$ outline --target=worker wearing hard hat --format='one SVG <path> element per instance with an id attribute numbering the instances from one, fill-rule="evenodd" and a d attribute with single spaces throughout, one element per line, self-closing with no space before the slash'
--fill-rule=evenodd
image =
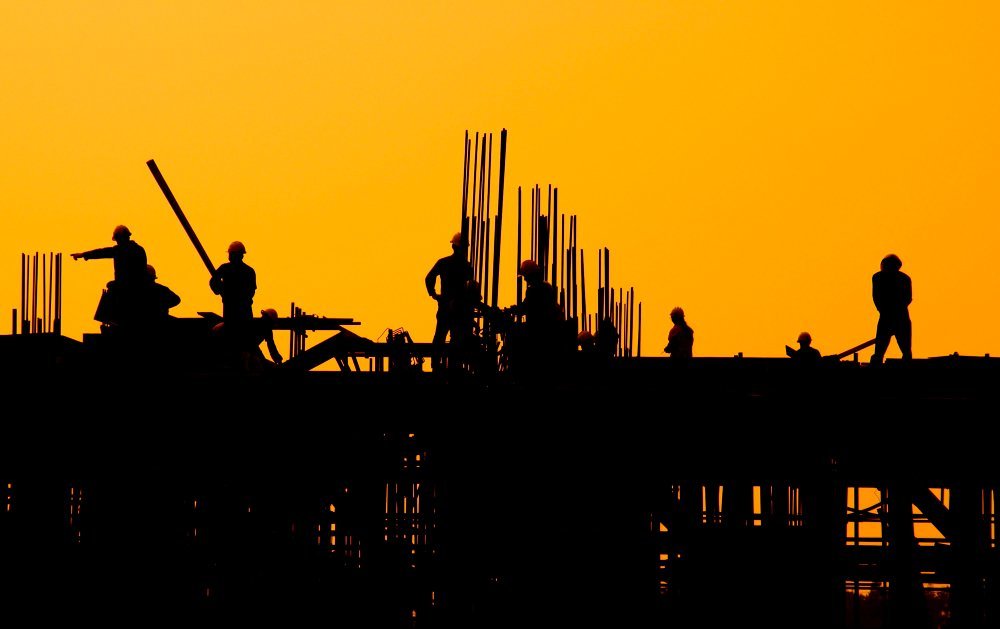
<path id="1" fill-rule="evenodd" d="M 515 372 L 529 381 L 557 365 L 553 361 L 559 357 L 562 337 L 561 324 L 563 320 L 555 288 L 545 280 L 542 268 L 533 260 L 527 259 L 520 264 L 518 274 L 527 281 L 524 298 L 521 302 L 505 310 L 516 317 L 524 316 L 524 321 L 516 326 L 508 336 L 510 362 Z"/>
<path id="2" fill-rule="evenodd" d="M 145 317 L 153 321 L 161 321 L 170 318 L 169 310 L 181 303 L 181 298 L 171 289 L 157 281 L 158 277 L 154 266 L 146 264 L 148 280 L 146 291 Z"/>
<path id="3" fill-rule="evenodd" d="M 210 287 L 213 292 L 222 297 L 223 319 L 228 322 L 237 321 L 248 321 L 253 318 L 253 298 L 257 287 L 255 270 L 242 260 L 248 251 L 241 241 L 234 241 L 229 246 L 227 251 L 229 260 L 218 267 L 210 280 Z"/>
<path id="4" fill-rule="evenodd" d="M 823 355 L 815 348 L 811 346 L 812 338 L 809 332 L 802 331 L 798 336 L 797 341 L 800 349 L 788 351 L 792 348 L 786 348 L 786 353 L 801 365 L 813 365 L 819 362 Z"/>
<path id="5" fill-rule="evenodd" d="M 871 366 L 881 364 L 892 338 L 895 337 L 904 361 L 911 360 L 912 327 L 908 307 L 912 300 L 912 282 L 910 277 L 901 271 L 902 261 L 894 254 L 889 254 L 881 261 L 880 270 L 872 275 L 872 295 L 874 304 L 879 313 L 877 325 L 874 353 L 870 361 Z"/>
<path id="6" fill-rule="evenodd" d="M 142 289 L 146 286 L 147 274 L 146 266 L 147 258 L 144 248 L 131 239 L 131 231 L 124 225 L 119 225 L 114 228 L 112 238 L 116 245 L 70 254 L 74 260 L 113 259 L 114 267 L 114 279 L 107 283 L 108 290 L 102 297 L 94 318 L 106 324 L 118 324 L 132 320 L 141 316 Z"/>
<path id="7" fill-rule="evenodd" d="M 663 352 L 670 354 L 671 359 L 676 362 L 685 362 L 693 357 L 694 330 L 687 324 L 683 308 L 676 307 L 671 310 L 670 317 L 673 325 L 668 333 L 668 343 Z"/>
<path id="8" fill-rule="evenodd" d="M 435 263 L 425 277 L 425 287 L 429 296 L 437 302 L 436 325 L 432 343 L 438 350 L 432 362 L 432 369 L 437 370 L 444 366 L 443 346 L 448 339 L 453 343 L 462 338 L 465 331 L 471 329 L 471 323 L 464 320 L 467 309 L 463 307 L 467 292 L 467 285 L 474 277 L 473 268 L 467 258 L 468 242 L 465 236 L 459 231 L 451 239 L 452 254 L 441 258 Z"/>

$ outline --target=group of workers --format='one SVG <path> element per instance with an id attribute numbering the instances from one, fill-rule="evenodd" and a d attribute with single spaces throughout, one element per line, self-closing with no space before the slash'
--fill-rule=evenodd
<path id="1" fill-rule="evenodd" d="M 475 308 L 481 298 L 467 254 L 467 243 L 463 234 L 457 233 L 451 238 L 452 254 L 437 261 L 425 278 L 427 293 L 438 302 L 437 319 L 433 342 L 440 349 L 434 363 L 436 368 L 444 364 L 444 345 L 447 339 L 457 347 L 467 346 L 475 337 L 474 330 L 475 315 L 483 310 Z M 519 304 L 503 309 L 504 313 L 523 319 L 523 323 L 509 331 L 507 341 L 511 346 L 511 353 L 528 366 L 544 365 L 546 357 L 557 355 L 562 344 L 562 313 L 555 288 L 545 280 L 543 271 L 534 260 L 521 261 L 518 274 L 528 282 L 524 298 Z M 908 307 L 912 300 L 912 283 L 910 277 L 901 271 L 902 262 L 896 254 L 889 254 L 881 260 L 880 270 L 872 276 L 872 297 L 879 315 L 871 365 L 881 365 L 891 340 L 894 336 L 905 361 L 912 359 L 911 343 L 912 333 Z M 693 357 L 694 331 L 687 322 L 683 308 L 676 307 L 669 313 L 672 324 L 664 351 L 674 363 L 683 364 Z M 585 330 L 580 332 L 573 347 L 587 354 L 614 356 L 618 334 L 610 320 L 599 321 L 597 334 Z M 788 355 L 798 363 L 806 365 L 818 364 L 824 356 L 812 345 L 810 332 L 802 332 L 798 337 L 799 350 L 787 349 Z"/>
<path id="2" fill-rule="evenodd" d="M 114 279 L 108 282 L 95 315 L 105 329 L 123 333 L 163 332 L 162 325 L 173 319 L 169 311 L 182 301 L 173 290 L 157 282 L 156 269 L 148 263 L 145 249 L 133 239 L 130 228 L 119 224 L 112 233 L 113 246 L 70 254 L 74 260 L 113 259 Z M 260 319 L 253 316 L 253 300 L 257 287 L 255 270 L 245 262 L 246 248 L 241 241 L 234 241 L 227 247 L 228 260 L 215 269 L 209 281 L 209 288 L 222 299 L 223 319 L 213 326 L 212 331 L 236 366 L 252 371 L 266 365 L 280 364 L 283 359 L 274 341 L 273 328 L 278 318 L 277 311 L 272 308 L 262 309 Z M 266 344 L 272 362 L 268 362 L 259 348 L 262 343 Z"/>
<path id="3" fill-rule="evenodd" d="M 521 371 L 552 368 L 551 358 L 579 349 L 586 354 L 611 358 L 617 345 L 618 333 L 609 318 L 598 322 L 596 335 L 585 329 L 574 337 L 564 321 L 555 287 L 545 279 L 543 270 L 534 260 L 522 260 L 517 274 L 527 282 L 524 297 L 519 303 L 500 310 L 485 305 L 468 256 L 468 240 L 461 232 L 451 237 L 452 254 L 437 260 L 425 277 L 426 291 L 437 302 L 436 325 L 432 343 L 437 349 L 432 364 L 435 371 L 447 365 L 450 356 L 456 364 L 467 366 L 479 340 L 478 319 L 491 320 L 506 336 L 507 356 Z M 113 259 L 114 279 L 108 283 L 94 318 L 110 328 L 149 329 L 172 318 L 168 311 L 180 303 L 180 296 L 158 282 L 155 268 L 148 263 L 145 249 L 134 240 L 128 227 L 119 224 L 112 232 L 113 246 L 70 254 L 74 260 Z M 260 364 L 280 364 L 283 359 L 274 342 L 273 329 L 279 314 L 272 308 L 262 309 L 260 319 L 253 316 L 253 300 L 257 287 L 255 270 L 244 261 L 246 247 L 238 240 L 228 245 L 228 261 L 214 269 L 208 287 L 222 299 L 222 319 L 212 330 L 248 369 Z M 911 323 L 907 309 L 913 298 L 911 277 L 901 271 L 902 261 L 893 253 L 882 259 L 880 270 L 872 276 L 872 297 L 879 314 L 872 365 L 880 365 L 891 340 L 894 336 L 905 360 L 911 360 Z M 671 326 L 665 351 L 675 363 L 684 363 L 693 357 L 694 332 L 679 306 L 670 311 Z M 811 335 L 805 331 L 798 336 L 799 350 L 788 349 L 788 355 L 801 363 L 814 364 L 823 357 L 812 345 Z M 272 362 L 268 363 L 259 346 L 265 342 Z M 445 342 L 452 344 L 446 353 Z"/>

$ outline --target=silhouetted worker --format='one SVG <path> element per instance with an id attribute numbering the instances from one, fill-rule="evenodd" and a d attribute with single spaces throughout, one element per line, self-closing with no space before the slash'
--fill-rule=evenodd
<path id="1" fill-rule="evenodd" d="M 74 260 L 82 259 L 86 260 L 112 258 L 114 266 L 114 279 L 107 283 L 107 291 L 102 297 L 95 315 L 95 319 L 105 324 L 118 324 L 130 322 L 141 316 L 143 291 L 148 281 L 146 268 L 147 258 L 144 248 L 131 239 L 131 231 L 124 225 L 119 225 L 114 228 L 112 238 L 116 245 L 70 254 Z"/>
<path id="2" fill-rule="evenodd" d="M 283 362 L 283 358 L 278 350 L 275 342 L 273 333 L 274 325 L 278 318 L 278 314 L 276 310 L 272 308 L 268 308 L 261 311 L 261 318 L 254 321 L 253 353 L 259 359 L 257 360 L 267 362 L 260 347 L 261 343 L 265 343 L 267 347 L 271 360 L 275 365 L 279 365 Z"/>
<path id="3" fill-rule="evenodd" d="M 671 359 L 676 362 L 685 362 L 693 357 L 693 350 L 694 334 L 693 330 L 686 321 L 683 309 L 679 307 L 676 307 L 671 310 L 670 317 L 673 325 L 668 334 L 668 343 L 664 349 L 666 353 L 670 354 Z"/>
<path id="4" fill-rule="evenodd" d="M 157 274 L 154 266 L 146 264 L 148 281 L 145 290 L 144 318 L 154 321 L 163 321 L 172 317 L 168 310 L 180 304 L 181 298 L 169 288 L 157 282 Z"/>
<path id="5" fill-rule="evenodd" d="M 253 298 L 257 287 L 255 270 L 243 261 L 247 250 L 241 241 L 234 241 L 229 245 L 228 250 L 229 261 L 220 265 L 210 280 L 210 287 L 214 294 L 221 295 L 223 308 L 222 318 L 227 322 L 244 322 L 253 319 Z"/>
<path id="6" fill-rule="evenodd" d="M 881 270 L 872 275 L 872 295 L 874 303 L 879 313 L 874 354 L 871 359 L 871 364 L 878 365 L 882 363 L 891 338 L 895 335 L 903 360 L 910 360 L 912 356 L 911 350 L 912 330 L 908 307 L 912 300 L 912 285 L 911 278 L 900 270 L 902 263 L 899 257 L 890 253 L 881 260 Z"/>
<path id="7" fill-rule="evenodd" d="M 223 321 L 214 325 L 212 330 L 220 340 L 229 365 L 247 372 L 251 372 L 281 364 L 283 359 L 275 343 L 273 332 L 279 314 L 274 308 L 261 310 L 261 318 L 252 318 L 248 321 L 237 321 L 237 332 L 233 333 L 232 322 Z M 265 343 L 272 361 L 268 361 L 260 347 L 261 343 Z"/>
<path id="8" fill-rule="evenodd" d="M 544 280 L 542 268 L 533 260 L 524 260 L 520 265 L 518 274 L 524 277 L 527 284 L 522 302 L 509 308 L 510 313 L 524 316 L 524 322 L 529 335 L 539 338 L 555 333 L 558 322 L 562 320 L 561 309 L 559 308 L 556 290 L 550 283 Z"/>
<path id="9" fill-rule="evenodd" d="M 523 323 L 515 326 L 510 333 L 512 356 L 515 370 L 534 373 L 548 369 L 560 346 L 560 325 L 563 320 L 555 288 L 548 282 L 544 280 L 543 270 L 534 260 L 523 260 L 517 273 L 525 278 L 527 284 L 522 302 L 506 309 L 511 315 L 524 317 Z"/>
<path id="10" fill-rule="evenodd" d="M 786 354 L 798 363 L 804 365 L 814 365 L 819 363 L 822 357 L 821 353 L 815 348 L 811 346 L 812 338 L 808 332 L 803 332 L 799 334 L 797 341 L 799 345 L 799 350 L 794 350 L 786 346 Z"/>
<path id="11" fill-rule="evenodd" d="M 602 318 L 598 324 L 598 330 L 595 338 L 597 350 L 605 360 L 609 360 L 615 356 L 617 350 L 619 338 L 619 334 L 611 318 L 606 316 Z"/>
<path id="12" fill-rule="evenodd" d="M 465 333 L 468 322 L 464 320 L 464 302 L 467 296 L 467 283 L 474 278 L 473 268 L 467 258 L 468 243 L 461 233 L 456 233 L 451 239 L 452 254 L 439 259 L 432 267 L 425 277 L 425 286 L 429 296 L 437 301 L 436 326 L 432 342 L 436 350 L 432 365 L 432 369 L 438 369 L 444 364 L 443 347 L 447 338 L 453 343 Z M 436 290 L 439 283 L 440 289 Z"/>

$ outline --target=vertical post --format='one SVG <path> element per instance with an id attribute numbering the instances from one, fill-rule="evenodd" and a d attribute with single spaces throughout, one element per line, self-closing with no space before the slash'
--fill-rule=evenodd
<path id="1" fill-rule="evenodd" d="M 550 199 L 552 204 L 553 226 L 552 248 L 554 252 L 557 248 L 557 239 L 561 234 L 563 239 L 565 239 L 565 217 L 563 217 L 562 226 L 560 229 L 558 210 L 558 188 L 553 188 L 550 184 Z M 559 276 L 557 271 L 558 267 L 558 261 L 561 255 L 562 249 L 560 248 L 560 255 L 553 255 L 552 264 L 552 283 L 558 289 L 557 280 Z M 565 287 L 565 278 L 561 285 Z"/>
<path id="2" fill-rule="evenodd" d="M 603 276 L 602 271 L 603 265 L 601 251 L 599 248 L 598 253 L 597 282 L 598 280 L 597 303 L 597 311 L 596 315 L 598 328 L 604 315 L 605 296 L 604 295 L 602 280 Z"/>
<path id="3" fill-rule="evenodd" d="M 562 217 L 562 223 L 560 232 L 561 236 L 560 242 L 557 249 L 560 251 L 560 256 L 554 256 L 557 258 L 566 253 L 566 218 L 564 214 Z M 568 278 L 569 267 L 568 263 L 563 265 L 561 283 L 565 287 L 569 285 L 569 276 Z M 556 276 L 555 273 L 556 267 L 554 262 L 553 265 L 553 282 Z M 568 290 L 566 292 L 568 304 L 570 294 Z M 556 243 L 553 241 L 553 249 L 557 248 Z M 569 315 L 569 310 L 567 307 L 566 312 L 568 318 Z"/>
<path id="4" fill-rule="evenodd" d="M 635 312 L 634 295 L 634 287 L 630 287 L 630 296 L 629 303 L 630 307 L 629 318 L 629 356 L 631 357 L 633 354 L 634 328 L 634 316 Z"/>
<path id="5" fill-rule="evenodd" d="M 55 328 L 54 330 L 57 335 L 61 335 L 62 305 L 63 264 L 62 253 L 58 253 L 57 256 L 56 297 L 56 311 Z"/>
<path id="6" fill-rule="evenodd" d="M 572 252 L 572 276 L 570 283 L 572 294 L 572 315 L 575 320 L 578 316 L 578 311 L 577 307 L 578 303 L 577 272 L 576 254 L 577 250 L 577 229 L 578 225 L 577 216 L 573 215 L 571 222 L 571 241 L 570 248 Z"/>
<path id="7" fill-rule="evenodd" d="M 498 299 L 500 262 L 502 227 L 505 170 L 507 135 L 507 130 L 502 128 L 500 142 L 500 158 L 498 178 L 498 201 L 497 218 L 495 228 L 495 233 L 493 267 L 493 282 L 491 298 L 491 305 L 496 308 Z"/>
<path id="8" fill-rule="evenodd" d="M 490 233 L 491 225 L 490 216 L 487 214 L 484 236 L 485 234 L 482 261 L 482 274 L 483 279 L 481 285 L 481 294 L 485 303 L 485 293 L 486 289 L 489 285 L 489 273 L 490 241 Z"/>
<path id="9" fill-rule="evenodd" d="M 518 208 L 517 233 L 517 260 L 516 258 L 517 271 L 519 271 L 522 258 L 522 189 L 519 185 L 517 198 Z M 516 304 L 520 305 L 522 301 L 523 287 L 523 279 L 518 272 L 515 276 L 517 279 L 516 300 Z"/>
<path id="10" fill-rule="evenodd" d="M 585 263 L 584 251 L 581 249 L 579 253 L 580 275 L 581 316 L 581 322 L 584 329 L 590 330 L 589 320 L 587 315 L 586 300 L 585 271 L 584 263 Z"/>
<path id="11" fill-rule="evenodd" d="M 27 333 L 26 325 L 27 319 L 25 315 L 27 306 L 27 257 L 25 253 L 21 253 L 21 299 L 20 306 L 21 334 Z"/>
<path id="12" fill-rule="evenodd" d="M 553 260 L 557 259 L 559 255 L 555 251 L 555 240 L 556 236 L 552 219 L 552 184 L 548 184 L 547 210 L 546 223 L 547 232 L 546 233 L 545 246 L 547 253 L 549 249 L 548 234 L 548 230 L 553 230 L 552 253 Z M 550 280 L 547 265 L 543 265 L 543 279 Z M 554 272 L 555 266 L 553 266 L 553 275 L 552 280 L 555 281 Z M 544 261 L 548 262 L 549 257 L 547 254 Z"/>
<path id="13" fill-rule="evenodd" d="M 41 277 L 42 281 L 41 300 L 41 306 L 42 314 L 38 332 L 42 333 L 46 332 L 47 316 L 47 305 L 46 294 L 47 290 L 46 277 L 46 257 L 44 253 L 41 256 Z"/>
<path id="14" fill-rule="evenodd" d="M 641 342 L 642 320 L 642 302 L 640 301 L 638 305 L 638 326 L 637 343 L 638 341 L 637 357 L 641 357 Z"/>
<path id="15" fill-rule="evenodd" d="M 53 322 L 54 318 L 53 303 L 54 283 L 55 275 L 54 264 L 55 262 L 54 255 L 51 251 L 49 254 L 49 275 L 48 298 L 49 305 L 48 310 L 49 317 L 48 330 L 46 331 L 53 332 Z"/>
<path id="16" fill-rule="evenodd" d="M 467 224 L 468 214 L 468 195 L 469 173 L 470 143 L 468 129 L 465 133 L 464 146 L 463 175 L 462 203 L 461 204 L 462 208 L 461 225 L 460 227 L 463 241 L 468 242 L 468 228 Z"/>
<path id="17" fill-rule="evenodd" d="M 17 334 L 18 325 L 17 324 L 17 309 L 13 307 L 12 312 L 12 334 L 15 335 Z"/>
<path id="18" fill-rule="evenodd" d="M 608 248 L 604 247 L 604 279 L 605 297 L 607 301 L 604 309 L 606 316 L 611 317 L 611 304 L 613 300 L 613 293 L 610 288 L 610 256 Z"/>
<path id="19" fill-rule="evenodd" d="M 471 213 L 469 219 L 469 249 L 468 253 L 469 257 L 469 261 L 474 267 L 475 257 L 475 250 L 477 215 L 478 168 L 479 152 L 479 132 L 476 132 L 474 145 L 473 158 L 473 175 L 471 193 Z"/>
<path id="20" fill-rule="evenodd" d="M 32 308 L 31 329 L 34 334 L 38 332 L 37 312 L 38 298 L 38 252 L 36 252 L 33 258 L 32 281 Z"/>

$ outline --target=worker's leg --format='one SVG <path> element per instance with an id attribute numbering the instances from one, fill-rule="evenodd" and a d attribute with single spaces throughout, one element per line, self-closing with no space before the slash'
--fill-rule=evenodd
<path id="1" fill-rule="evenodd" d="M 912 326 L 910 318 L 906 318 L 898 322 L 895 327 L 896 336 L 896 340 L 902 354 L 903 360 L 912 360 L 912 354 L 911 348 L 912 338 Z"/>
<path id="2" fill-rule="evenodd" d="M 882 364 L 884 356 L 892 336 L 892 326 L 882 317 L 880 317 L 877 324 L 876 339 L 874 353 L 869 364 L 876 365 Z"/>

